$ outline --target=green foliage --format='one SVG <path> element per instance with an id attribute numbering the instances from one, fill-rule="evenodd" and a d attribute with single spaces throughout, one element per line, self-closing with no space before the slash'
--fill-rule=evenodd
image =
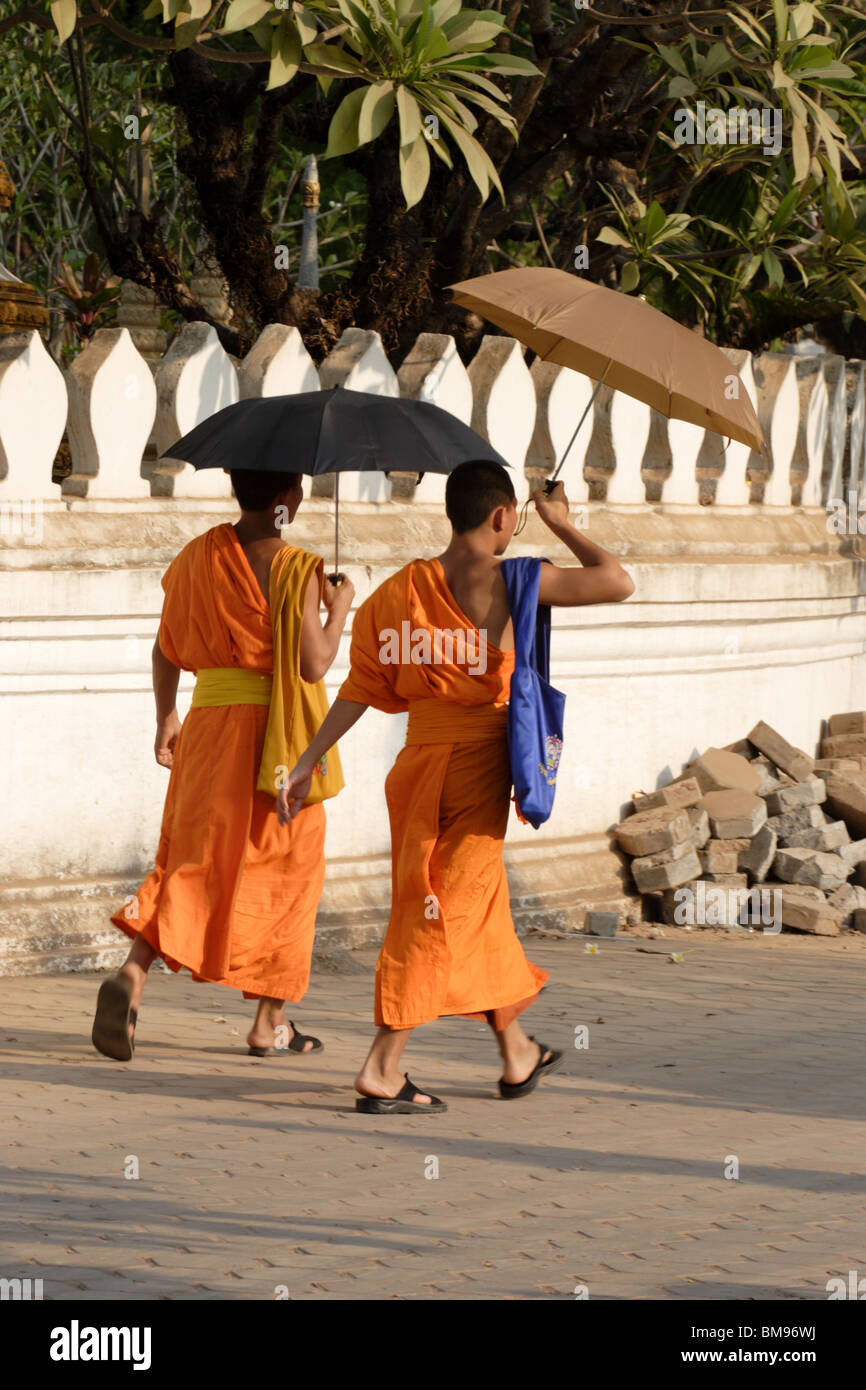
<path id="1" fill-rule="evenodd" d="M 319 221 L 323 284 L 350 277 L 377 220 L 367 217 L 377 180 L 354 155 L 382 140 L 386 158 L 397 160 L 406 207 L 422 206 L 431 247 L 471 246 L 476 268 L 545 262 L 573 268 L 575 242 L 592 247 L 588 275 L 646 299 L 718 340 L 763 346 L 811 319 L 866 317 L 866 184 L 861 167 L 866 140 L 866 21 L 861 4 L 765 2 L 708 7 L 678 28 L 676 16 L 627 28 L 601 23 L 576 50 L 551 59 L 535 46 L 538 16 L 525 0 L 508 7 L 510 34 L 499 10 L 477 10 L 453 0 L 188 0 L 116 0 L 111 13 L 139 34 L 205 55 L 227 50 L 261 63 L 262 85 L 309 110 L 311 89 L 329 127 L 328 137 L 281 139 L 269 170 L 263 204 L 276 242 L 289 247 L 289 274 L 296 263 L 300 224 L 294 184 L 307 152 L 329 156 L 320 168 L 328 200 Z M 12 269 L 44 287 L 58 274 L 61 253 L 76 269 L 99 243 L 77 169 L 81 137 L 39 75 L 40 66 L 68 108 L 76 106 L 64 42 L 78 13 L 93 13 L 94 0 L 43 0 L 56 32 L 41 36 L 32 26 L 0 48 L 0 145 L 19 192 L 0 232 L 0 252 Z M 122 120 L 139 95 L 150 116 L 151 192 L 163 239 L 187 273 L 208 240 L 194 192 L 177 170 L 177 116 L 161 97 L 166 59 L 135 48 L 96 26 L 87 28 L 95 158 L 116 206 L 134 206 L 139 195 L 137 157 L 123 135 Z M 763 142 L 677 143 L 676 111 L 700 103 L 723 112 L 768 108 L 781 113 L 781 153 L 765 153 Z M 629 81 L 600 88 L 589 111 L 570 75 L 574 68 L 591 81 L 598 46 L 625 45 L 643 66 L 629 66 Z M 501 136 L 516 134 L 510 99 L 516 91 L 521 121 L 553 95 L 555 115 L 539 142 L 530 118 L 519 145 Z M 551 42 L 567 35 L 576 15 L 571 0 L 551 0 Z M 450 181 L 445 199 L 433 200 L 429 178 L 440 162 L 470 176 Z M 251 67 L 225 64 L 220 75 L 248 76 Z M 545 75 L 518 53 L 537 54 Z M 257 115 L 253 108 L 246 129 L 251 146 Z M 494 189 L 515 207 L 506 217 Z"/>
<path id="2" fill-rule="evenodd" d="M 729 340 L 734 324 L 796 323 L 853 310 L 866 319 L 866 191 L 855 146 L 863 141 L 866 88 L 863 37 L 851 10 L 826 3 L 792 5 L 777 0 L 759 13 L 732 6 L 727 42 L 690 35 L 678 45 L 640 45 L 651 55 L 668 97 L 668 109 L 639 187 L 636 181 L 623 197 L 610 187 L 600 189 L 613 221 L 599 207 L 595 239 L 625 292 L 638 290 L 661 309 L 703 324 L 706 332 L 720 341 Z M 761 143 L 678 143 L 675 134 L 676 110 L 696 112 L 698 100 L 709 110 L 779 109 L 784 136 L 779 154 L 765 153 Z M 653 196 L 654 187 L 677 187 L 677 202 L 667 212 Z"/>
<path id="3" fill-rule="evenodd" d="M 0 220 L 0 261 L 47 296 L 53 293 L 65 259 L 73 275 L 79 275 L 92 248 L 102 248 L 90 205 L 83 192 L 76 152 L 80 147 L 80 133 L 75 120 L 76 96 L 67 63 L 50 61 L 56 41 L 50 35 L 27 32 L 0 47 L 0 150 L 16 189 L 12 204 Z M 92 113 L 90 132 L 96 164 L 109 198 L 124 210 L 140 205 L 138 154 L 145 152 L 150 207 L 188 280 L 194 272 L 196 258 L 209 249 L 194 191 L 177 169 L 180 136 L 174 111 L 161 97 L 165 82 L 160 61 L 148 57 L 133 64 L 117 61 L 122 50 L 112 43 L 88 64 Z M 349 276 L 363 242 L 366 191 L 360 178 L 338 163 L 333 169 L 319 218 L 320 276 L 323 284 Z M 302 224 L 297 185 L 307 152 L 281 144 L 276 154 L 263 205 L 276 244 L 287 246 L 290 272 L 297 267 Z M 138 141 L 125 136 L 125 122 L 141 108 Z"/>
<path id="4" fill-rule="evenodd" d="M 504 199 L 498 172 L 483 145 L 473 136 L 479 122 L 474 107 L 516 133 L 507 105 L 508 94 L 489 80 L 492 75 L 535 76 L 540 72 L 530 60 L 508 52 L 489 52 L 505 31 L 505 20 L 497 10 L 463 10 L 462 0 L 307 0 L 229 0 L 212 14 L 208 0 L 153 0 L 143 11 L 143 18 L 174 24 L 175 43 L 180 49 L 218 35 L 225 39 L 248 35 L 271 55 L 267 90 L 290 83 L 301 69 L 316 72 L 326 93 L 334 80 L 356 79 L 367 85 L 354 88 L 341 100 L 331 123 L 326 158 L 338 158 L 377 138 L 398 111 L 400 176 L 407 207 L 414 206 L 425 193 L 430 173 L 429 150 L 451 168 L 450 142 L 458 149 L 484 201 L 494 187 Z M 53 0 L 49 8 L 61 42 L 74 30 L 79 0 Z"/>

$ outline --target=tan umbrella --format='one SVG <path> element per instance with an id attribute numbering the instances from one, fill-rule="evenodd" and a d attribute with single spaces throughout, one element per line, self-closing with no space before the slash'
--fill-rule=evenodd
<path id="1" fill-rule="evenodd" d="M 719 348 L 641 300 L 554 268 L 514 268 L 450 285 L 456 303 L 486 318 L 533 350 L 540 358 L 573 369 L 595 380 L 597 385 L 553 478 L 559 471 L 602 382 L 654 408 L 663 415 L 695 424 L 761 451 L 765 442 L 755 410 L 729 359 Z M 730 399 L 733 378 L 737 397 Z"/>

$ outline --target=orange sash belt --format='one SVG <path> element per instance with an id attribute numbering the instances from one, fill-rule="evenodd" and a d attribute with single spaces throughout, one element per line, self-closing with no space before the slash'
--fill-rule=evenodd
<path id="1" fill-rule="evenodd" d="M 464 705 L 437 699 L 421 699 L 409 702 L 409 715 L 406 745 L 480 743 L 502 739 L 506 736 L 507 705 Z"/>

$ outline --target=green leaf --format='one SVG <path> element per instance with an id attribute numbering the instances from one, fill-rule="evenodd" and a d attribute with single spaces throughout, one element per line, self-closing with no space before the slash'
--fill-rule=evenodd
<path id="1" fill-rule="evenodd" d="M 808 122 L 808 113 L 804 101 L 793 87 L 787 91 L 787 99 L 792 115 L 801 121 L 805 126 Z"/>
<path id="2" fill-rule="evenodd" d="M 702 73 L 705 78 L 716 76 L 719 72 L 734 66 L 734 60 L 728 48 L 722 43 L 713 43 L 705 56 L 702 66 Z"/>
<path id="3" fill-rule="evenodd" d="M 774 89 L 778 90 L 793 87 L 793 80 L 786 74 L 778 60 L 775 60 L 772 67 L 773 79 L 772 84 Z"/>
<path id="4" fill-rule="evenodd" d="M 350 4 L 350 0 L 336 0 L 337 5 L 344 18 L 351 24 L 355 24 L 355 18 Z"/>
<path id="5" fill-rule="evenodd" d="M 466 88 L 461 85 L 443 82 L 439 85 L 441 92 L 454 92 L 464 97 L 495 118 L 506 128 L 514 132 L 516 128 L 516 123 L 513 117 L 507 109 L 493 101 L 479 92 L 475 92 L 470 88 Z"/>
<path id="6" fill-rule="evenodd" d="M 195 41 L 202 26 L 203 21 L 210 11 L 210 0 L 183 0 L 184 8 L 179 11 L 175 19 L 174 36 L 176 49 L 181 50 L 191 46 Z"/>
<path id="7" fill-rule="evenodd" d="M 656 44 L 656 49 L 667 64 L 683 77 L 689 77 L 689 70 L 684 57 L 679 50 L 671 46 L 663 44 Z"/>
<path id="8" fill-rule="evenodd" d="M 855 76 L 854 71 L 846 65 L 838 62 L 834 62 L 823 67 L 810 66 L 796 69 L 796 75 L 801 80 L 817 79 L 821 82 L 830 79 L 848 79 Z"/>
<path id="9" fill-rule="evenodd" d="M 342 12 L 347 15 L 350 22 L 362 35 L 373 52 L 377 53 L 379 49 L 379 40 L 374 26 L 368 14 L 351 0 L 338 0 Z"/>
<path id="10" fill-rule="evenodd" d="M 668 97 L 672 99 L 693 95 L 697 90 L 696 86 L 692 79 L 687 77 L 675 77 L 670 80 L 667 91 Z"/>
<path id="11" fill-rule="evenodd" d="M 665 238 L 680 237 L 690 225 L 693 219 L 688 214 L 682 213 L 675 213 L 668 216 L 665 223 Z"/>
<path id="12" fill-rule="evenodd" d="M 416 53 L 422 53 L 430 39 L 433 29 L 433 22 L 432 13 L 429 6 L 425 5 L 421 13 L 415 46 Z"/>
<path id="13" fill-rule="evenodd" d="M 269 0 L 231 0 L 220 33 L 225 34 L 231 34 L 247 28 L 273 12 L 273 7 Z"/>
<path id="14" fill-rule="evenodd" d="M 745 14 L 738 14 L 733 10 L 729 14 L 730 20 L 734 23 L 754 42 L 760 46 L 765 46 L 769 44 L 770 38 L 766 30 L 756 21 Z"/>
<path id="15" fill-rule="evenodd" d="M 422 124 L 421 109 L 415 96 L 401 83 L 396 90 L 396 97 L 400 128 L 400 144 L 407 146 L 411 146 L 422 132 Z"/>
<path id="16" fill-rule="evenodd" d="M 773 0 L 773 7 L 777 36 L 777 41 L 781 42 L 787 38 L 788 24 L 788 6 L 785 0 Z"/>
<path id="17" fill-rule="evenodd" d="M 427 139 L 420 134 L 410 145 L 401 145 L 399 151 L 399 161 L 401 184 L 407 207 L 411 208 L 419 202 L 425 191 L 429 180 L 430 170 L 430 159 Z"/>
<path id="18" fill-rule="evenodd" d="M 361 145 L 377 138 L 385 128 L 392 117 L 395 107 L 395 99 L 392 81 L 385 80 L 370 85 L 364 95 L 360 110 L 358 122 L 358 143 Z"/>
<path id="19" fill-rule="evenodd" d="M 759 254 L 754 254 L 747 260 L 740 282 L 741 286 L 744 288 L 748 285 L 761 265 L 762 259 Z"/>
<path id="20" fill-rule="evenodd" d="M 175 48 L 179 51 L 189 47 L 195 42 L 202 25 L 201 19 L 192 17 L 189 13 L 181 11 L 175 18 L 174 36 Z"/>
<path id="21" fill-rule="evenodd" d="M 297 73 L 302 59 L 302 44 L 293 19 L 284 15 L 274 31 L 268 82 L 265 90 L 272 90 L 282 86 L 293 79 Z"/>
<path id="22" fill-rule="evenodd" d="M 647 237 L 650 240 L 654 239 L 662 229 L 665 223 L 665 215 L 663 210 L 657 201 L 653 201 L 648 210 L 644 223 L 644 230 Z"/>
<path id="23" fill-rule="evenodd" d="M 264 18 L 250 27 L 248 31 L 259 47 L 270 56 L 273 42 L 274 27 L 268 18 Z"/>
<path id="24" fill-rule="evenodd" d="M 775 213 L 769 224 L 770 233 L 775 233 L 785 226 L 789 220 L 800 196 L 800 189 L 796 187 L 789 190 L 781 200 Z"/>
<path id="25" fill-rule="evenodd" d="M 794 6 L 789 15 L 789 28 L 795 38 L 802 40 L 809 34 L 814 24 L 818 7 L 811 3 L 802 3 Z"/>
<path id="26" fill-rule="evenodd" d="M 356 58 L 334 45 L 318 42 L 305 46 L 304 57 L 316 65 L 335 70 L 339 72 L 351 75 L 361 74 L 364 70 L 362 65 Z"/>
<path id="27" fill-rule="evenodd" d="M 319 29 L 316 20 L 315 15 L 294 0 L 293 9 L 295 14 L 298 33 L 302 45 L 306 45 L 314 41 L 319 33 Z"/>
<path id="28" fill-rule="evenodd" d="M 447 61 L 450 68 L 459 69 L 465 64 L 474 65 L 488 72 L 506 75 L 531 76 L 541 76 L 539 69 L 529 60 L 507 53 L 496 54 L 474 53 L 461 58 L 452 56 Z"/>
<path id="29" fill-rule="evenodd" d="M 652 259 L 654 263 L 659 265 L 670 275 L 672 279 L 678 279 L 679 273 L 675 266 L 667 259 L 654 251 Z"/>
<path id="30" fill-rule="evenodd" d="M 151 0 L 143 12 L 142 18 L 147 20 L 155 17 L 162 12 L 162 0 Z"/>
<path id="31" fill-rule="evenodd" d="M 806 129 L 802 121 L 795 117 L 792 121 L 792 149 L 794 169 L 794 177 L 797 184 L 804 182 L 808 175 L 810 158 L 809 144 Z"/>
<path id="32" fill-rule="evenodd" d="M 429 146 L 440 159 L 449 169 L 453 169 L 453 162 L 448 147 L 444 141 L 439 137 L 434 138 L 426 137 L 428 141 Z"/>
<path id="33" fill-rule="evenodd" d="M 444 88 L 439 97 L 448 108 L 452 110 L 464 128 L 473 134 L 477 128 L 479 122 L 470 109 L 464 105 L 450 88 Z"/>
<path id="34" fill-rule="evenodd" d="M 336 110 L 329 126 L 328 144 L 324 158 L 332 158 L 350 153 L 359 147 L 358 124 L 361 106 L 366 95 L 367 87 L 363 86 L 352 91 L 345 96 Z"/>
<path id="35" fill-rule="evenodd" d="M 784 276 L 781 264 L 778 258 L 772 250 L 766 249 L 763 253 L 762 259 L 771 287 L 777 288 L 781 287 L 784 282 Z"/>
<path id="36" fill-rule="evenodd" d="M 441 59 L 449 55 L 451 50 L 442 30 L 434 28 L 430 38 L 420 55 L 423 61 L 427 63 Z"/>
<path id="37" fill-rule="evenodd" d="M 71 35 L 76 27 L 77 15 L 77 0 L 52 0 L 50 11 L 60 42 L 65 42 Z"/>
<path id="38" fill-rule="evenodd" d="M 794 266 L 800 275 L 805 289 L 809 289 L 809 277 L 805 268 L 797 257 L 787 252 L 787 258 Z"/>
<path id="39" fill-rule="evenodd" d="M 459 148 L 467 165 L 470 175 L 478 188 L 484 202 L 488 196 L 490 182 L 496 187 L 504 204 L 504 195 L 498 172 L 483 147 L 451 117 L 442 112 L 441 117 Z"/>
<path id="40" fill-rule="evenodd" d="M 505 22 L 503 17 L 493 12 L 493 18 L 483 17 L 478 12 L 466 11 L 444 24 L 442 29 L 451 52 L 465 51 L 475 46 L 486 46 L 496 41 L 500 36 Z"/>
<path id="41" fill-rule="evenodd" d="M 630 248 L 631 244 L 627 238 L 616 228 L 609 226 L 604 226 L 594 240 L 600 241 L 606 244 Z"/>
<path id="42" fill-rule="evenodd" d="M 461 12 L 462 0 L 436 0 L 432 8 L 433 21 L 435 26 L 441 28 L 450 20 Z M 398 2 L 398 13 L 400 13 L 400 7 Z"/>
<path id="43" fill-rule="evenodd" d="M 620 281 L 619 288 L 624 293 L 629 293 L 635 289 L 640 284 L 640 273 L 638 265 L 635 261 L 628 261 L 623 266 L 620 273 Z"/>
<path id="44" fill-rule="evenodd" d="M 489 79 L 478 73 L 468 71 L 465 67 L 461 67 L 456 74 L 461 82 L 470 84 L 477 87 L 499 102 L 506 98 L 501 88 L 492 83 Z"/>

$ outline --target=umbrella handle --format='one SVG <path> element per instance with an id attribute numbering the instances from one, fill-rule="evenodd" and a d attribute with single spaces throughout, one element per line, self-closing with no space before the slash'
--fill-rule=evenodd
<path id="1" fill-rule="evenodd" d="M 543 484 L 543 490 L 546 496 L 550 495 L 556 485 L 556 481 L 568 455 L 605 379 L 607 372 L 614 359 L 610 358 L 596 384 L 571 438 L 553 475 Z"/>
<path id="2" fill-rule="evenodd" d="M 334 573 L 326 576 L 326 579 L 336 587 L 341 586 L 346 580 L 346 575 L 342 573 Z"/>

